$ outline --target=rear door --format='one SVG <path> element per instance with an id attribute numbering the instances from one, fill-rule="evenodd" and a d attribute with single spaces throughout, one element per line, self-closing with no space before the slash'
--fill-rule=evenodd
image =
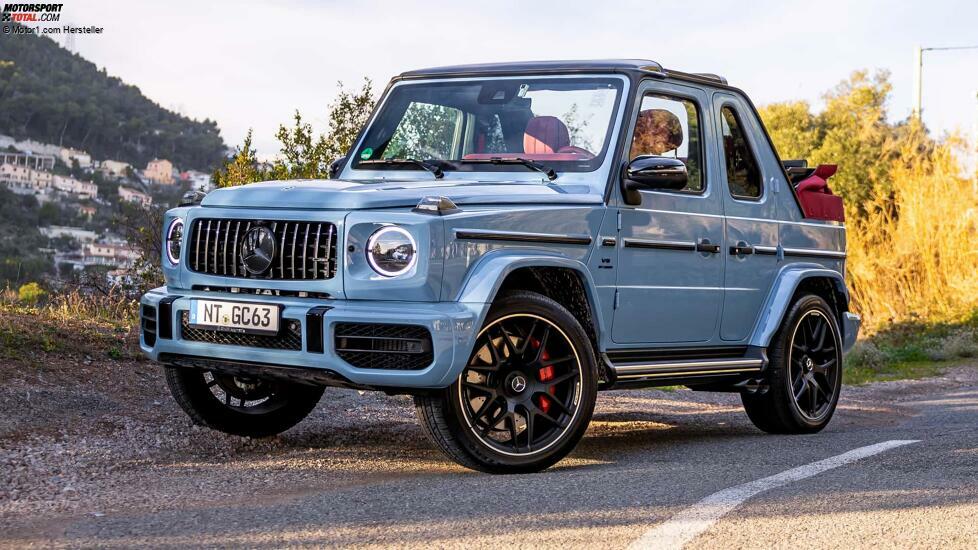
<path id="1" fill-rule="evenodd" d="M 722 297 L 723 255 L 718 251 L 723 235 L 720 195 L 716 191 L 710 160 L 716 154 L 709 96 L 700 89 L 657 81 L 645 83 L 639 109 L 632 115 L 630 149 L 625 158 L 626 162 L 639 155 L 679 157 L 686 164 L 689 177 L 688 187 L 679 191 L 640 191 L 641 205 L 621 205 L 617 278 L 617 295 L 612 334 L 615 343 L 674 343 L 705 342 L 715 338 Z"/>
<path id="2" fill-rule="evenodd" d="M 725 216 L 725 262 L 723 311 L 720 326 L 720 338 L 725 341 L 741 341 L 749 337 L 779 267 L 779 225 L 777 220 L 776 181 L 769 167 L 761 161 L 770 155 L 760 155 L 758 147 L 768 147 L 766 141 L 757 139 L 761 130 L 751 108 L 740 98 L 732 94 L 716 93 L 714 97 L 714 109 L 719 139 L 721 182 Z"/>

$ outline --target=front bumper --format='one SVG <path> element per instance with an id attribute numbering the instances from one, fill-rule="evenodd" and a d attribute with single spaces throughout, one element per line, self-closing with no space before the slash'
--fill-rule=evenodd
<path id="1" fill-rule="evenodd" d="M 172 313 L 168 319 L 160 318 L 158 323 L 170 323 L 169 338 L 156 337 L 150 346 L 141 330 L 140 343 L 142 351 L 152 360 L 176 356 L 185 356 L 251 364 L 261 364 L 329 371 L 356 385 L 377 387 L 433 389 L 447 387 L 459 376 L 468 358 L 488 305 L 480 303 L 367 301 L 353 300 L 326 300 L 183 290 L 169 290 L 162 286 L 147 293 L 141 298 L 141 304 L 153 307 L 158 311 L 161 300 L 169 301 Z M 301 350 L 281 350 L 183 340 L 181 332 L 180 312 L 188 310 L 192 298 L 272 303 L 282 306 L 282 319 L 300 322 L 303 345 Z M 355 323 L 405 324 L 424 326 L 431 333 L 433 362 L 421 370 L 393 370 L 357 368 L 340 358 L 334 350 L 334 326 L 340 322 Z M 322 317 L 322 334 L 323 352 L 309 351 L 309 334 L 306 324 L 308 311 L 318 306 L 330 307 Z"/>

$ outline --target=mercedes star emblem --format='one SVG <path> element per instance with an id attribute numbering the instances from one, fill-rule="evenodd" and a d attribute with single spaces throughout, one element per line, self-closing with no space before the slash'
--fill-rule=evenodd
<path id="1" fill-rule="evenodd" d="M 254 275 L 264 274 L 271 266 L 276 250 L 276 243 L 274 234 L 268 227 L 258 226 L 250 229 L 243 238 L 240 247 L 240 258 L 247 272 Z"/>

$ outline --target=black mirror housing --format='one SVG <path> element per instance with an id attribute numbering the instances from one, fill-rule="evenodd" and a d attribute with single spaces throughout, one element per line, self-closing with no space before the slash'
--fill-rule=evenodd
<path id="1" fill-rule="evenodd" d="M 206 195 L 207 193 L 199 189 L 195 190 L 193 189 L 186 192 L 181 198 L 177 206 L 195 206 L 200 204 Z"/>
<path id="2" fill-rule="evenodd" d="M 636 205 L 641 203 L 640 189 L 657 190 L 682 190 L 688 183 L 688 175 L 685 163 L 677 158 L 652 156 L 638 156 L 625 166 L 623 172 L 623 193 L 627 204 Z"/>
<path id="3" fill-rule="evenodd" d="M 329 165 L 327 173 L 329 179 L 336 179 L 343 167 L 346 161 L 346 157 L 341 157 L 336 159 Z"/>

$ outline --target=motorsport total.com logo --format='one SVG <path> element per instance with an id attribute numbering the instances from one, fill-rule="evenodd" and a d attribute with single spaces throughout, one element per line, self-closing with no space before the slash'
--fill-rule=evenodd
<path id="1" fill-rule="evenodd" d="M 64 4 L 4 4 L 2 15 L 0 21 L 5 22 L 31 23 L 44 22 L 56 22 L 60 21 L 61 11 Z"/>

